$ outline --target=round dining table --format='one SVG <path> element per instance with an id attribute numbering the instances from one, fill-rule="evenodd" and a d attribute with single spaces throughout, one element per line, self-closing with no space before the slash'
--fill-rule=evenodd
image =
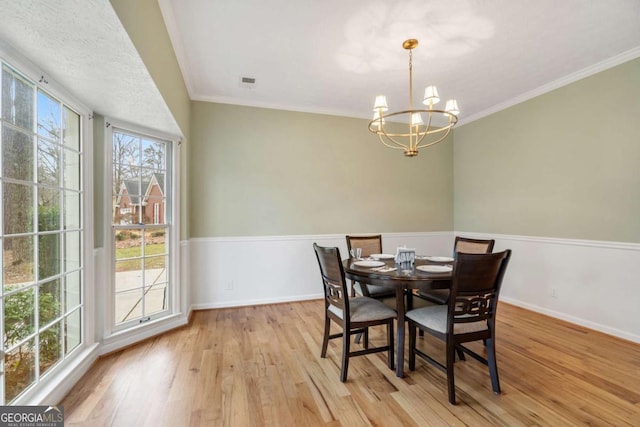
<path id="1" fill-rule="evenodd" d="M 394 289 L 396 295 L 397 329 L 396 352 L 397 356 L 396 377 L 404 377 L 405 322 L 405 311 L 412 308 L 412 289 L 449 289 L 452 276 L 452 271 L 435 272 L 423 271 L 417 267 L 424 266 L 451 266 L 451 261 L 438 262 L 429 260 L 428 257 L 419 257 L 412 263 L 396 264 L 394 259 L 379 259 L 380 262 L 384 262 L 384 266 L 369 267 L 357 264 L 364 264 L 357 261 L 370 261 L 350 258 L 342 261 L 346 278 L 359 283 L 381 286 Z M 396 269 L 391 271 L 385 271 L 384 267 Z M 405 295 L 408 300 L 405 305 Z"/>

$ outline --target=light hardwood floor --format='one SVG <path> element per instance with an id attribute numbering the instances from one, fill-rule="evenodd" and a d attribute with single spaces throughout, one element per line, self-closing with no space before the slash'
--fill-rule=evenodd
<path id="1" fill-rule="evenodd" d="M 99 359 L 64 400 L 65 426 L 315 426 L 428 426 L 432 425 L 505 426 L 533 425 L 554 426 L 589 425 L 640 426 L 640 346 L 503 303 L 499 306 L 497 326 L 497 353 L 502 395 L 492 394 L 487 368 L 471 358 L 455 365 L 457 406 L 448 404 L 444 374 L 418 358 L 416 370 L 399 379 L 386 365 L 386 355 L 382 353 L 351 359 L 347 383 L 339 382 L 340 340 L 332 340 L 326 359 L 320 358 L 323 317 L 322 300 L 283 304 L 212 310 L 195 312 L 189 325 Z M 423 347 L 442 356 L 444 348 L 437 340 L 420 338 Z M 384 340 L 383 327 L 370 334 L 376 343 Z"/>

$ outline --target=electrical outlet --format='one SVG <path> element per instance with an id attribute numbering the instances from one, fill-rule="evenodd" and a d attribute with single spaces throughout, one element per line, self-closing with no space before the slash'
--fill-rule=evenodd
<path id="1" fill-rule="evenodd" d="M 225 290 L 233 290 L 234 286 L 234 284 L 233 280 L 229 280 L 231 281 L 228 281 L 226 285 Z"/>
<path id="2" fill-rule="evenodd" d="M 552 288 L 551 291 L 551 296 L 552 298 L 556 298 L 557 300 L 558 296 L 557 288 Z"/>

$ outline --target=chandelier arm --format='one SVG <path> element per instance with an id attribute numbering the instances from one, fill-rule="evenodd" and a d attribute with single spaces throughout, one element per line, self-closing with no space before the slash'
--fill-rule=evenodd
<path id="1" fill-rule="evenodd" d="M 452 128 L 448 126 L 440 128 L 436 128 L 427 132 L 423 131 L 419 133 L 419 134 L 422 140 L 425 135 L 432 135 L 447 131 L 447 130 Z M 381 134 L 389 137 L 393 136 L 394 137 L 404 137 L 409 136 L 406 134 L 397 134 L 389 133 L 385 134 L 381 132 L 380 133 L 376 132 L 372 132 L 377 135 L 381 135 Z M 400 143 L 397 145 L 401 145 L 403 146 L 405 145 Z M 398 142 L 394 140 L 394 142 L 396 142 L 397 143 Z"/>
<path id="2" fill-rule="evenodd" d="M 386 134 L 383 132 L 372 132 L 376 134 L 376 135 L 381 134 L 387 135 L 393 137 L 407 137 L 408 135 L 409 134 L 399 133 L 401 134 L 395 133 L 386 133 Z M 424 131 L 423 131 L 418 135 L 422 136 L 424 133 Z M 403 145 L 405 144 L 400 144 Z"/>
<path id="3" fill-rule="evenodd" d="M 423 131 L 417 133 L 420 137 L 440 132 L 447 128 L 451 128 L 456 124 L 458 120 L 456 116 L 444 110 L 406 110 L 388 114 L 381 117 L 386 120 L 390 117 L 398 115 L 414 113 L 440 113 L 449 116 L 451 121 L 449 125 L 439 128 L 431 129 L 427 128 Z M 384 131 L 384 126 L 382 126 L 383 132 L 372 128 L 373 124 L 380 123 L 380 119 L 376 119 L 369 122 L 369 131 L 377 135 L 383 133 L 389 137 L 405 137 L 409 136 L 409 133 L 392 133 Z M 430 116 L 429 125 L 431 121 L 431 117 Z M 404 145 L 400 143 L 400 145 Z"/>
<path id="4" fill-rule="evenodd" d="M 416 145 L 417 147 L 420 132 L 419 129 L 419 125 L 417 124 L 415 125 L 410 125 L 409 130 L 410 128 L 410 138 L 409 136 L 410 148 L 411 150 L 415 150 Z"/>
<path id="5" fill-rule="evenodd" d="M 385 114 L 380 117 L 382 119 L 387 120 L 394 116 L 416 113 L 425 113 L 430 114 L 435 113 L 439 113 L 450 118 L 454 126 L 458 120 L 457 116 L 445 110 L 435 109 L 417 109 L 415 110 L 406 110 L 389 113 Z M 378 118 L 370 121 L 368 125 L 379 122 Z"/>
<path id="6" fill-rule="evenodd" d="M 430 113 L 428 113 L 428 121 L 427 121 L 424 133 L 418 135 L 420 136 L 416 141 L 415 148 L 416 150 L 420 148 L 420 145 L 423 140 L 429 133 L 431 126 L 432 115 L 430 111 Z"/>
<path id="7" fill-rule="evenodd" d="M 383 134 L 390 140 L 402 147 L 407 148 L 404 144 L 400 143 L 391 137 L 406 137 L 409 135 L 405 133 L 389 133 L 385 131 L 384 125 L 381 125 L 379 119 L 376 119 L 369 122 L 369 131 L 377 135 L 381 135 Z M 376 124 L 378 124 L 376 128 L 372 127 Z"/>
<path id="8" fill-rule="evenodd" d="M 428 131 L 427 134 L 430 135 L 431 135 L 446 131 L 447 130 L 452 128 L 452 126 L 444 126 L 446 127 L 437 128 L 433 128 L 433 129 Z"/>
<path id="9" fill-rule="evenodd" d="M 423 145 L 421 145 L 422 141 L 424 140 L 426 136 L 440 134 L 438 133 L 446 132 L 446 133 L 442 138 L 437 140 L 438 142 L 445 138 L 449 134 L 451 130 L 451 126 L 447 126 L 445 127 L 432 129 L 427 131 L 420 134 L 421 136 L 416 147 L 417 149 L 426 147 L 432 145 L 432 143 L 430 142 Z"/>
<path id="10" fill-rule="evenodd" d="M 434 145 L 442 141 L 447 138 L 447 137 L 450 133 L 452 128 L 452 126 L 448 126 L 450 127 L 447 127 L 447 131 L 444 136 L 443 136 L 437 140 L 426 144 L 417 146 L 416 149 L 419 149 L 429 147 Z"/>
<path id="11" fill-rule="evenodd" d="M 425 132 L 418 134 L 419 138 L 417 138 L 415 146 L 416 149 L 418 149 L 420 145 L 428 133 L 429 128 L 427 127 Z"/>
<path id="12" fill-rule="evenodd" d="M 427 131 L 424 130 L 419 132 L 418 134 L 421 138 L 425 135 L 429 135 L 434 134 L 445 131 L 450 126 L 444 126 L 446 127 L 438 128 L 434 128 Z M 393 137 L 406 137 L 409 135 L 406 133 L 389 133 L 379 132 L 375 130 L 371 132 L 377 135 L 382 134 L 386 136 Z"/>
<path id="13" fill-rule="evenodd" d="M 381 137 L 381 133 L 390 141 L 397 145 L 400 148 L 405 149 L 410 148 L 395 139 L 390 135 L 394 135 L 392 134 L 387 134 L 387 133 L 384 126 L 382 125 L 378 133 L 379 137 Z M 386 144 L 385 144 L 385 145 L 389 146 Z"/>
<path id="14" fill-rule="evenodd" d="M 400 150 L 406 150 L 406 147 L 402 146 L 394 146 L 387 143 L 384 139 L 382 135 L 383 134 L 378 134 L 379 139 L 382 144 L 389 148 Z"/>

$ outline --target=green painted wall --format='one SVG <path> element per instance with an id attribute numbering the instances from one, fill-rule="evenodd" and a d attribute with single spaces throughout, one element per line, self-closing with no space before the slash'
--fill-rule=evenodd
<path id="1" fill-rule="evenodd" d="M 422 152 L 415 158 L 405 158 L 402 152 L 385 148 L 367 129 L 367 120 L 201 102 L 193 102 L 191 110 L 191 133 L 189 167 L 190 193 L 190 237 L 282 235 L 340 233 L 447 231 L 452 229 L 453 207 L 452 143 L 448 140 Z"/>
<path id="2" fill-rule="evenodd" d="M 640 242 L 640 59 L 636 59 L 455 129 L 454 134 L 454 225 L 456 230 L 463 231 L 628 242 Z"/>

